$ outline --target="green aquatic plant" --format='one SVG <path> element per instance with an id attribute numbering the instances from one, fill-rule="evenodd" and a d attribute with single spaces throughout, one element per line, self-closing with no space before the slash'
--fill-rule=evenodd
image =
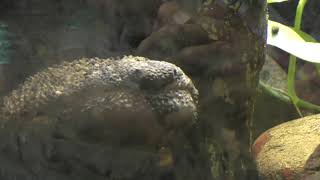
<path id="1" fill-rule="evenodd" d="M 268 35 L 267 44 L 277 47 L 289 53 L 290 53 L 287 81 L 287 94 L 279 93 L 269 89 L 270 94 L 272 94 L 281 99 L 285 101 L 288 101 L 287 95 L 295 107 L 300 116 L 302 116 L 300 109 L 302 107 L 308 109 L 314 110 L 320 112 L 320 106 L 311 103 L 303 100 L 298 97 L 295 90 L 295 77 L 297 56 L 301 59 L 315 64 L 318 74 L 320 74 L 320 57 L 319 51 L 320 49 L 320 44 L 313 38 L 308 34 L 301 31 L 301 24 L 303 11 L 307 0 L 299 0 L 298 6 L 297 6 L 295 18 L 294 27 L 289 27 L 273 21 L 269 20 L 268 23 Z M 286 0 L 268 0 L 268 3 L 282 2 Z M 262 86 L 265 87 L 263 83 Z"/>
<path id="2" fill-rule="evenodd" d="M 318 42 L 311 36 L 304 32 L 300 30 L 297 30 L 291 27 L 286 26 L 280 23 L 270 20 L 268 22 L 268 37 L 267 44 L 275 46 L 289 53 L 294 55 L 302 60 L 303 60 L 314 63 L 320 63 L 320 54 L 316 52 L 320 51 L 320 43 L 316 43 Z M 300 50 L 303 49 L 303 51 Z"/>

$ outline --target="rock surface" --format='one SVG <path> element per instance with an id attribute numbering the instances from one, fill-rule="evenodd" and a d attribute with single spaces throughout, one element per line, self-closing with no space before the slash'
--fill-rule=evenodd
<path id="1" fill-rule="evenodd" d="M 183 133 L 195 124 L 196 117 L 197 91 L 188 77 L 177 67 L 169 63 L 157 61 L 152 61 L 142 57 L 127 56 L 122 58 L 112 59 L 82 59 L 48 68 L 30 77 L 20 87 L 4 98 L 0 124 L 0 137 L 1 141 L 0 150 L 0 180 L 7 180 L 56 180 L 119 179 L 123 180 L 146 179 L 162 179 L 166 176 L 178 176 L 176 164 L 182 159 L 176 149 L 177 143 L 184 147 L 189 146 Z"/>
<path id="2" fill-rule="evenodd" d="M 319 162 L 319 156 L 316 149 L 320 143 L 320 119 L 318 114 L 313 116 L 310 116 L 284 123 L 273 128 L 265 132 L 257 138 L 253 146 L 253 154 L 257 163 L 258 170 L 262 178 L 270 180 L 274 179 L 295 180 L 299 180 L 307 174 L 311 169 L 311 174 L 316 174 L 317 169 L 312 167 L 319 167 L 320 164 L 316 165 L 314 157 L 318 157 Z M 309 164 L 313 162 L 313 165 Z"/>

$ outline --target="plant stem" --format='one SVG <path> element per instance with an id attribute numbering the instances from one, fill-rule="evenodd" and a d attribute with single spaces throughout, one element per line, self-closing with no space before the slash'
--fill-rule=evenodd
<path id="1" fill-rule="evenodd" d="M 267 94 L 268 94 L 288 104 L 291 104 L 292 102 L 289 95 L 285 92 L 277 90 L 264 83 L 260 80 L 259 82 L 259 86 L 258 86 L 261 90 Z M 300 99 L 299 100 L 297 103 L 298 106 L 302 108 L 314 111 L 319 113 L 320 111 L 320 106 L 318 106 Z"/>
<path id="2" fill-rule="evenodd" d="M 288 88 L 288 94 L 293 104 L 297 110 L 300 116 L 302 116 L 301 112 L 298 106 L 300 100 L 297 96 L 295 90 L 295 80 L 296 62 L 296 58 L 295 56 L 291 54 L 290 57 L 290 59 L 288 71 L 288 78 L 287 82 Z M 300 30 L 301 26 L 301 21 L 304 8 L 307 1 L 308 0 L 300 0 L 297 7 L 294 25 L 294 29 L 296 30 Z"/>

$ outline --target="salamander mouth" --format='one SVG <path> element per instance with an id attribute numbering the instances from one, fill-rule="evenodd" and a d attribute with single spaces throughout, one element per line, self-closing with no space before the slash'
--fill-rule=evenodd
<path id="1" fill-rule="evenodd" d="M 197 106 L 197 92 L 195 88 L 183 87 L 176 89 L 170 87 L 166 87 L 163 91 L 155 92 L 151 92 L 137 91 L 134 89 L 123 89 L 111 90 L 107 92 L 103 92 L 103 95 L 99 95 L 95 94 L 94 97 L 87 97 L 83 99 L 84 103 L 79 103 L 80 108 L 80 112 L 84 112 L 89 111 L 92 109 L 98 110 L 101 112 L 121 111 L 123 112 L 138 113 L 151 112 L 155 113 L 155 115 L 163 117 L 171 113 L 185 112 L 189 112 L 195 114 Z M 194 115 L 190 118 L 190 119 L 194 119 Z"/>

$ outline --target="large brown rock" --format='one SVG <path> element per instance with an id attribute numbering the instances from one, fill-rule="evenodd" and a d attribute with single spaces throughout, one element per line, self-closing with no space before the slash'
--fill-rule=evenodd
<path id="1" fill-rule="evenodd" d="M 268 130 L 258 137 L 253 146 L 253 152 L 258 168 L 259 173 L 263 179 L 274 180 L 272 179 L 297 180 L 312 174 L 316 174 L 317 169 L 311 167 L 319 167 L 319 156 L 316 149 L 320 143 L 320 118 L 318 114 L 287 122 Z M 318 157 L 318 166 L 315 162 L 316 157 Z"/>

